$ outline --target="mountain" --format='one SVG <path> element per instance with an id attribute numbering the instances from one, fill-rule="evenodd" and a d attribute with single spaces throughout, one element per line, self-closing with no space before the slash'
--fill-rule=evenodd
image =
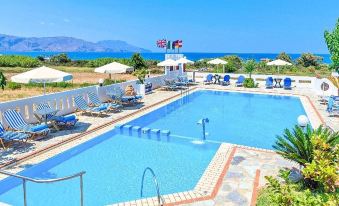
<path id="1" fill-rule="evenodd" d="M 96 43 L 83 40 L 71 37 L 20 37 L 8 35 L 0 34 L 0 51 L 26 52 L 34 51 L 53 52 L 150 52 L 150 50 L 145 49 L 132 45 L 131 45 L 124 41 L 116 40 L 106 40 L 100 41 Z"/>

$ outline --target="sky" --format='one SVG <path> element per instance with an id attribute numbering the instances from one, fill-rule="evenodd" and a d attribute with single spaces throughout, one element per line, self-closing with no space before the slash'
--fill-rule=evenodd
<path id="1" fill-rule="evenodd" d="M 156 47 L 156 40 L 164 38 L 170 40 L 183 40 L 183 52 L 219 52 L 242 53 L 277 53 L 283 51 L 290 53 L 310 52 L 315 53 L 328 53 L 327 47 L 323 37 L 324 30 L 332 30 L 339 16 L 339 0 L 333 0 L 94 0 L 0 0 L 0 33 L 28 37 L 61 36 L 70 36 L 90 41 L 109 40 L 123 40 L 134 45 L 157 52 L 164 51 Z"/>

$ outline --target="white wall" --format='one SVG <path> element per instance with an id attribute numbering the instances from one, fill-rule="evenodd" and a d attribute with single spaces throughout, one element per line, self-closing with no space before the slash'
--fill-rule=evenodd
<path id="1" fill-rule="evenodd" d="M 7 124 L 3 117 L 2 113 L 9 109 L 15 109 L 20 112 L 25 119 L 29 123 L 34 123 L 38 121 L 34 116 L 35 107 L 39 104 L 43 102 L 47 102 L 53 107 L 59 110 L 58 115 L 63 115 L 71 113 L 75 111 L 74 103 L 73 99 L 75 96 L 82 95 L 88 100 L 87 93 L 89 92 L 93 92 L 97 93 L 102 100 L 107 100 L 106 90 L 115 87 L 121 87 L 123 90 L 127 85 L 131 85 L 135 88 L 137 80 L 133 80 L 125 82 L 102 87 L 97 86 L 93 86 L 76 89 L 57 93 L 48 94 L 44 96 L 43 95 L 26 98 L 12 101 L 2 102 L 0 104 L 0 121 L 6 126 Z M 163 80 L 166 76 L 162 74 L 161 76 L 153 77 L 146 79 L 146 82 L 151 82 L 154 89 L 159 87 L 163 85 L 164 81 Z"/>
<path id="2" fill-rule="evenodd" d="M 267 77 L 272 77 L 274 78 L 278 76 L 281 78 L 290 77 L 292 80 L 292 86 L 295 86 L 301 88 L 313 88 L 313 85 L 316 78 L 314 77 L 299 76 L 281 75 L 256 75 L 252 74 L 252 78 L 258 83 L 259 83 L 259 86 L 263 86 L 265 85 L 265 81 Z M 242 75 L 246 77 L 250 77 L 249 76 L 248 74 L 242 74 L 226 73 L 218 73 L 221 77 L 222 75 L 221 81 L 223 77 L 225 74 L 230 75 L 231 79 L 231 84 L 234 84 L 239 76 Z M 197 72 L 195 74 L 195 81 L 198 82 L 204 82 L 202 81 L 206 79 L 206 76 L 211 73 Z M 193 78 L 193 72 L 187 72 L 187 74 L 189 78 Z M 217 73 L 212 73 L 211 74 L 216 74 L 217 74 Z"/>

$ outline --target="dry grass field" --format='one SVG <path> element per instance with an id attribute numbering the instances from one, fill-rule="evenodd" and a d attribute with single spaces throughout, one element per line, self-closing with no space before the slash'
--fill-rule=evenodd
<path id="1" fill-rule="evenodd" d="M 97 84 L 99 79 L 103 79 L 108 78 L 108 74 L 103 74 L 95 73 L 93 68 L 66 67 L 52 67 L 72 74 L 73 76 L 73 87 L 71 88 L 53 87 L 49 87 L 46 89 L 46 93 L 51 93 L 63 91 L 77 88 L 81 87 L 81 84 Z M 23 84 L 20 89 L 13 90 L 7 87 L 3 90 L 0 89 L 0 102 L 9 101 L 32 96 L 43 95 L 43 87 L 25 87 Z M 23 72 L 28 71 L 28 69 L 22 68 L 0 68 L 0 72 L 2 70 L 8 81 L 10 81 L 10 77 Z M 123 80 L 132 80 L 137 78 L 131 74 L 115 74 L 117 75 L 112 75 L 112 79 Z"/>

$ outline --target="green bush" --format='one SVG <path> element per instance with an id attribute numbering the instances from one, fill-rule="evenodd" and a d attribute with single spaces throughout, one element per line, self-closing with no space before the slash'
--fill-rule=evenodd
<path id="1" fill-rule="evenodd" d="M 279 171 L 278 179 L 270 176 L 266 177 L 267 182 L 266 187 L 261 190 L 256 204 L 261 206 L 266 205 L 278 206 L 282 205 L 291 206 L 297 205 L 306 206 L 310 205 L 319 206 L 331 205 L 335 206 L 339 204 L 339 186 L 337 182 L 339 178 L 338 171 L 338 159 L 339 155 L 338 144 L 339 137 L 338 132 L 332 132 L 321 127 L 315 130 L 308 127 L 305 133 L 301 128 L 296 126 L 292 132 L 285 130 L 284 137 L 279 137 L 276 146 L 279 153 L 290 160 L 303 164 L 303 168 L 301 169 L 302 179 L 297 182 L 293 182 L 290 178 L 291 171 L 287 169 Z"/>
<path id="2" fill-rule="evenodd" d="M 232 72 L 230 73 L 240 70 L 242 67 L 242 62 L 241 58 L 235 55 L 230 55 L 232 56 L 226 56 L 222 58 L 224 60 L 228 62 L 225 66 L 225 71 L 228 72 Z"/>
<path id="3" fill-rule="evenodd" d="M 0 67 L 19 67 L 30 68 L 37 67 L 40 65 L 40 61 L 38 59 L 26 56 L 8 55 L 3 55 L 1 56 L 0 57 Z"/>
<path id="4" fill-rule="evenodd" d="M 8 82 L 7 86 L 9 89 L 16 90 L 17 89 L 21 89 L 21 84 L 20 84 L 13 82 Z"/>
<path id="5" fill-rule="evenodd" d="M 50 62 L 51 62 L 57 65 L 61 64 L 65 64 L 71 62 L 71 60 L 68 56 L 68 55 L 64 53 L 60 53 L 62 54 L 55 55 L 50 58 Z"/>
<path id="6" fill-rule="evenodd" d="M 317 56 L 310 53 L 303 53 L 297 60 L 297 64 L 302 66 L 305 67 L 314 66 L 318 66 L 321 62 L 323 59 L 323 57 Z"/>
<path id="7" fill-rule="evenodd" d="M 245 79 L 243 84 L 245 88 L 255 88 L 259 85 L 257 84 L 256 84 L 252 78 L 247 78 Z"/>
<path id="8" fill-rule="evenodd" d="M 103 86 L 104 84 L 104 86 L 113 84 L 118 83 L 124 82 L 127 80 L 118 80 L 108 79 L 104 79 Z"/>

